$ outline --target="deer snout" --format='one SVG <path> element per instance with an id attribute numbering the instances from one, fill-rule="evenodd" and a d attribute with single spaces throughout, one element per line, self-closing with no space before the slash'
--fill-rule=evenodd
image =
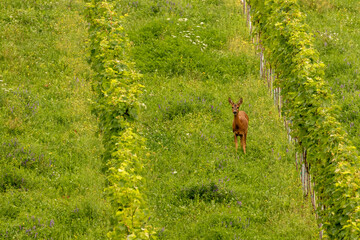
<path id="1" fill-rule="evenodd" d="M 237 115 L 237 111 L 233 111 L 233 114 L 236 115 Z"/>

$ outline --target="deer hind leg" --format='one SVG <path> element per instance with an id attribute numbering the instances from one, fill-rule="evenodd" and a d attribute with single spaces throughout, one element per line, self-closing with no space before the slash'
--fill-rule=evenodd
<path id="1" fill-rule="evenodd" d="M 234 135 L 234 139 L 236 151 L 237 151 L 238 147 L 237 135 L 235 133 Z"/>
<path id="2" fill-rule="evenodd" d="M 245 155 L 246 153 L 246 134 L 242 134 L 244 135 L 241 135 L 241 144 Z"/>

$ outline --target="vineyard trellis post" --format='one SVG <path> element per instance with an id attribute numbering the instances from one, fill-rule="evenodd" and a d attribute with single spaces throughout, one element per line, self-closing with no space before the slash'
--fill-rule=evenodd
<path id="1" fill-rule="evenodd" d="M 277 107 L 280 118 L 283 117 L 281 113 L 283 104 L 282 100 L 281 91 L 281 87 L 274 87 L 274 83 L 278 77 L 274 68 L 270 64 L 267 68 L 267 63 L 264 52 L 264 48 L 262 47 L 260 37 L 260 33 L 256 40 L 254 37 L 253 39 L 251 17 L 251 7 L 245 0 L 241 0 L 243 4 L 243 12 L 246 17 L 246 24 L 249 30 L 253 43 L 258 45 L 256 49 L 260 49 L 259 54 L 260 61 L 259 72 L 260 78 L 266 80 L 269 91 L 272 98 L 273 98 L 274 104 Z M 316 218 L 320 218 L 319 217 L 316 210 L 318 208 L 316 199 L 315 190 L 315 181 L 312 181 L 310 171 L 310 167 L 307 160 L 307 150 L 295 139 L 291 137 L 291 129 L 290 127 L 291 121 L 288 121 L 284 115 L 284 125 L 287 132 L 288 141 L 296 145 L 300 146 L 301 152 L 295 151 L 295 158 L 296 168 L 299 173 L 302 185 L 303 193 L 305 198 L 310 197 L 312 205 L 316 215 Z M 319 238 L 322 240 L 323 232 L 322 229 L 319 233 Z M 319 227 L 321 230 L 322 225 L 320 222 Z"/>

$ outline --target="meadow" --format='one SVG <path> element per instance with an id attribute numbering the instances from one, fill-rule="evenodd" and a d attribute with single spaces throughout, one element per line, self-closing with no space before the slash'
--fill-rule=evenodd
<path id="1" fill-rule="evenodd" d="M 151 224 L 160 228 L 159 235 L 160 239 L 310 239 L 317 238 L 317 225 L 309 203 L 303 198 L 294 160 L 293 146 L 287 143 L 286 132 L 270 97 L 265 83 L 258 79 L 258 58 L 252 45 L 239 2 L 230 1 L 191 1 L 121 1 L 122 11 L 129 14 L 125 25 L 132 44 L 131 52 L 137 67 L 143 75 L 143 82 L 145 89 L 142 102 L 146 105 L 140 117 L 141 130 L 147 139 L 147 145 L 151 153 L 149 169 L 146 174 L 149 204 L 152 211 Z M 248 113 L 250 121 L 246 156 L 241 151 L 235 153 L 231 124 L 233 117 L 228 97 L 236 101 L 243 96 L 244 102 L 240 108 Z"/>
<path id="2" fill-rule="evenodd" d="M 103 199 L 103 190 L 105 182 L 105 174 L 101 171 L 102 163 L 101 157 L 102 149 L 101 141 L 97 135 L 97 121 L 91 113 L 89 100 L 92 96 L 90 85 L 90 69 L 86 61 L 87 26 L 81 14 L 84 8 L 83 1 L 1 1 L 0 8 L 0 160 L 0 239 L 103 239 L 106 235 L 109 218 L 109 204 Z"/>
<path id="3" fill-rule="evenodd" d="M 140 100 L 144 105 L 139 114 L 138 130 L 147 140 L 148 162 L 143 176 L 146 180 L 146 194 L 151 216 L 148 222 L 156 227 L 158 239 L 318 239 L 318 229 L 310 202 L 304 199 L 298 174 L 295 167 L 293 146 L 288 142 L 283 123 L 274 106 L 266 85 L 258 76 L 259 63 L 244 20 L 240 3 L 234 0 L 207 0 L 185 1 L 146 0 L 140 1 L 119 0 L 117 4 L 119 13 L 128 14 L 124 26 L 131 42 L 131 56 L 142 76 L 141 83 L 146 87 Z M 102 159 L 103 148 L 97 119 L 91 112 L 90 100 L 94 97 L 91 89 L 92 73 L 87 61 L 87 26 L 83 14 L 86 3 L 79 1 L 6 1 L 0 3 L 0 186 L 0 237 L 7 239 L 105 239 L 111 223 L 111 207 L 104 195 L 107 174 Z M 241 151 L 235 152 L 231 125 L 233 116 L 227 97 L 236 101 L 241 97 L 245 100 L 241 107 L 250 117 L 246 156 Z"/>

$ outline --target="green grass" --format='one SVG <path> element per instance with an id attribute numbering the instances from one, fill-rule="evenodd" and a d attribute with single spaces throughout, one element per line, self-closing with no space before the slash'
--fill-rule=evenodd
<path id="1" fill-rule="evenodd" d="M 151 157 L 146 176 L 148 201 L 152 211 L 151 224 L 159 227 L 159 239 L 317 239 L 317 226 L 309 203 L 304 201 L 294 161 L 294 150 L 292 145 L 288 144 L 285 130 L 266 88 L 265 83 L 258 79 L 258 61 L 254 53 L 241 12 L 240 6 L 234 1 L 146 1 L 136 2 L 123 0 L 121 5 L 124 13 L 129 12 L 127 23 L 128 34 L 133 44 L 132 53 L 137 67 L 143 74 L 143 80 L 146 90 L 142 100 L 146 106 L 140 118 L 143 134 L 147 139 L 147 144 Z M 230 105 L 227 100 L 230 95 L 236 101 L 243 96 L 244 102 L 240 108 L 248 113 L 250 120 L 246 156 L 241 151 L 235 153 L 231 124 L 233 117 Z"/>
<path id="2" fill-rule="evenodd" d="M 158 228 L 159 239 L 316 239 L 318 231 L 310 203 L 304 199 L 294 161 L 294 148 L 287 141 L 285 130 L 264 83 L 258 79 L 258 62 L 242 17 L 239 2 L 231 0 L 178 1 L 153 0 L 135 1 L 123 0 L 118 2 L 121 12 L 130 14 L 125 25 L 132 43 L 131 54 L 143 76 L 145 91 L 141 99 L 144 104 L 139 120 L 139 130 L 147 139 L 147 146 L 150 157 L 144 176 L 147 181 L 147 200 L 152 211 L 150 223 Z M 0 3 L 0 144 L 0 237 L 12 239 L 38 238 L 43 239 L 103 239 L 108 231 L 111 209 L 103 194 L 105 179 L 101 157 L 103 148 L 97 134 L 97 120 L 91 115 L 89 101 L 93 96 L 90 88 L 91 72 L 86 60 L 87 26 L 81 15 L 85 4 L 81 1 L 62 0 L 53 2 L 45 1 L 6 0 Z M 233 116 L 227 99 L 230 95 L 234 101 L 243 96 L 244 103 L 241 107 L 250 117 L 246 156 L 241 151 L 235 153 L 231 126 Z"/>
<path id="3" fill-rule="evenodd" d="M 359 60 L 360 50 L 360 5 L 359 1 L 338 0 L 329 0 L 315 1 L 303 0 L 301 2 L 303 11 L 307 14 L 307 22 L 310 26 L 316 40 L 316 47 L 320 53 L 320 57 L 327 67 L 325 79 L 329 84 L 336 98 L 337 104 L 341 108 L 338 118 L 348 133 L 351 140 L 358 148 L 360 145 L 360 120 L 359 116 L 360 108 L 360 64 Z"/>
<path id="4" fill-rule="evenodd" d="M 163 227 L 162 239 L 298 239 L 310 239 L 315 236 L 316 228 L 310 206 L 303 200 L 297 173 L 295 169 L 292 146 L 286 144 L 286 135 L 263 83 L 251 77 L 238 81 L 237 79 L 221 85 L 208 82 L 195 82 L 177 78 L 162 82 L 162 89 L 155 82 L 147 83 L 149 94 L 148 99 L 148 115 L 144 116 L 144 130 L 149 143 L 149 148 L 153 153 L 151 160 L 151 170 L 148 174 L 149 201 L 154 212 L 153 221 L 155 225 Z M 234 97 L 241 94 L 245 101 L 241 108 L 247 112 L 250 118 L 250 123 L 246 157 L 240 150 L 238 154 L 235 153 L 231 126 L 232 116 L 231 109 L 224 94 Z M 178 111 L 170 111 L 174 107 Z M 154 90 L 148 85 L 153 84 Z"/>
<path id="5" fill-rule="evenodd" d="M 108 213 L 109 205 L 102 199 L 105 177 L 101 170 L 102 163 L 100 157 L 102 150 L 101 141 L 95 135 L 97 128 L 97 120 L 91 115 L 88 99 L 92 98 L 89 81 L 90 70 L 85 58 L 86 54 L 85 43 L 87 35 L 86 24 L 80 14 L 85 5 L 80 1 L 1 1 L 0 6 L 0 133 L 0 238 L 17 239 L 33 238 L 48 239 L 67 239 L 74 238 L 103 239 L 107 231 Z"/>

